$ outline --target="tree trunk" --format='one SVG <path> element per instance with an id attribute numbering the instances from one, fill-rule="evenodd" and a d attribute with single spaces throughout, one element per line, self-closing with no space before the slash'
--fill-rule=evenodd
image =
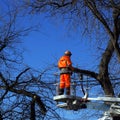
<path id="1" fill-rule="evenodd" d="M 0 120 L 3 120 L 1 112 L 0 113 Z"/>
<path id="2" fill-rule="evenodd" d="M 98 79 L 105 93 L 105 95 L 108 95 L 113 96 L 114 95 L 114 91 L 110 80 L 109 77 L 108 66 L 111 59 L 112 55 L 114 51 L 114 48 L 112 43 L 110 39 L 107 47 L 104 53 L 103 53 L 99 68 L 99 72 Z"/>
<path id="3" fill-rule="evenodd" d="M 102 80 L 100 80 L 100 83 L 106 96 L 114 96 L 114 91 L 110 80 L 109 77 L 107 77 L 103 76 Z"/>
<path id="4" fill-rule="evenodd" d="M 113 117 L 113 120 L 120 120 L 120 116 L 115 117 L 117 116 Z"/>
<path id="5" fill-rule="evenodd" d="M 35 102 L 34 98 L 31 102 L 31 116 L 30 120 L 35 120 Z"/>

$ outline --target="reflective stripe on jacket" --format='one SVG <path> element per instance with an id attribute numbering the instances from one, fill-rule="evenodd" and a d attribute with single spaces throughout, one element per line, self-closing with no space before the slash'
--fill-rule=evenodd
<path id="1" fill-rule="evenodd" d="M 66 74 L 64 73 L 68 74 L 72 74 L 72 71 L 68 68 L 61 68 L 60 70 L 60 74 Z"/>

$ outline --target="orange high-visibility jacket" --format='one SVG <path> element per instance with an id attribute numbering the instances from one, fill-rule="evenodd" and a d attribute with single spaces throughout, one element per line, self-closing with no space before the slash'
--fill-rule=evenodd
<path id="1" fill-rule="evenodd" d="M 71 66 L 72 66 L 72 64 L 71 60 L 69 56 L 64 55 L 64 56 L 61 57 L 58 62 L 58 68 L 65 68 Z"/>

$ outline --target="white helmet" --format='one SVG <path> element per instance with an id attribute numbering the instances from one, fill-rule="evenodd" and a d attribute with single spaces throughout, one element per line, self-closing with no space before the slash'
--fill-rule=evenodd
<path id="1" fill-rule="evenodd" d="M 67 52 L 66 50 L 64 54 L 67 55 L 72 55 L 72 53 L 71 52 L 67 50 Z"/>

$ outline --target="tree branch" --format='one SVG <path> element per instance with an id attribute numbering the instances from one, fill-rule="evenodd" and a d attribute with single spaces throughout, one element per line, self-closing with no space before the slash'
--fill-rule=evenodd
<path id="1" fill-rule="evenodd" d="M 94 3 L 94 1 L 85 0 L 85 3 L 95 16 L 104 26 L 109 35 L 110 35 L 111 39 L 113 45 L 115 50 L 118 57 L 119 63 L 120 61 L 120 49 L 118 43 L 117 44 L 118 39 L 118 35 L 113 33 L 110 29 L 106 21 L 96 7 Z M 115 29 L 117 28 L 116 23 L 118 25 L 116 21 L 116 18 L 114 18 L 114 21 Z M 115 32 L 115 30 L 113 31 Z M 117 10 L 118 12 L 118 9 Z"/>
<path id="2" fill-rule="evenodd" d="M 92 72 L 87 70 L 83 70 L 78 68 L 74 68 L 74 72 L 76 73 L 80 73 L 94 78 L 97 80 L 99 79 L 96 77 L 98 77 L 98 73 Z"/>
<path id="3" fill-rule="evenodd" d="M 46 115 L 47 109 L 46 111 L 45 105 L 42 101 L 40 97 L 41 96 L 36 95 L 38 94 L 33 94 L 33 93 L 23 90 L 18 90 L 13 88 L 9 88 L 10 91 L 15 93 L 24 95 L 32 98 L 33 99 L 34 98 L 36 103 L 37 103 L 41 110 L 41 113 L 44 115 Z"/>

